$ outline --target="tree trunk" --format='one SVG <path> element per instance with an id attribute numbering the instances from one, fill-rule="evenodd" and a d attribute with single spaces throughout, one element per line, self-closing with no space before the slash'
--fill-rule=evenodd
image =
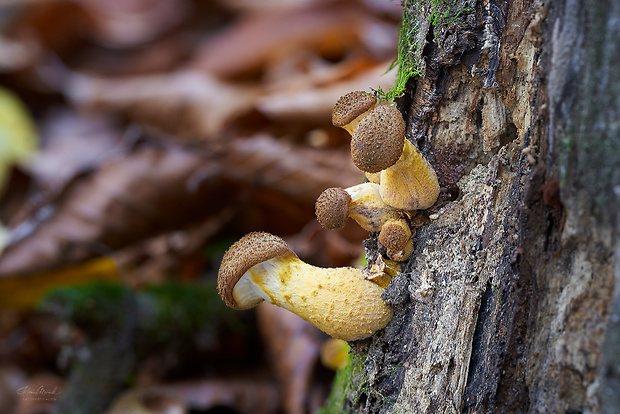
<path id="1" fill-rule="evenodd" d="M 438 205 L 424 214 L 428 219 L 417 231 L 414 253 L 386 290 L 385 298 L 395 309 L 395 317 L 385 330 L 371 339 L 352 344 L 352 363 L 332 395 L 329 411 L 382 413 L 525 412 L 612 412 L 620 410 L 620 253 L 617 246 L 620 176 L 620 0 L 462 1 L 406 1 L 404 29 L 411 28 L 420 45 L 409 49 L 409 60 L 422 63 L 423 75 L 410 80 L 399 107 L 407 117 L 408 136 L 434 165 L 444 190 Z M 377 254 L 376 239 L 370 237 L 367 248 L 369 258 Z"/>

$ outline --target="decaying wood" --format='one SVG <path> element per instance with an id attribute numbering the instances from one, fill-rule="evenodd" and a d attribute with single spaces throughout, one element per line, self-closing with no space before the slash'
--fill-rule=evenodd
<path id="1" fill-rule="evenodd" d="M 566 1 L 477 1 L 475 24 L 437 28 L 425 38 L 436 39 L 425 47 L 426 76 L 412 82 L 401 107 L 408 116 L 409 135 L 432 160 L 445 191 L 439 204 L 426 213 L 429 219 L 417 230 L 415 252 L 386 290 L 385 299 L 394 306 L 395 317 L 385 330 L 370 340 L 353 344 L 354 373 L 345 387 L 342 409 L 348 412 L 394 413 L 611 412 L 619 408 L 620 378 L 618 355 L 620 319 L 617 226 L 620 144 L 617 123 L 620 97 L 618 2 Z M 377 255 L 376 239 L 367 240 L 367 255 Z M 448 32 L 452 31 L 452 49 L 446 49 Z M 478 34 L 474 46 L 470 41 L 467 31 Z"/>

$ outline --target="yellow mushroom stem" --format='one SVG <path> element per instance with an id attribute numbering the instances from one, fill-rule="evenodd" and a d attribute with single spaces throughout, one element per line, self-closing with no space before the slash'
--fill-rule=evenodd
<path id="1" fill-rule="evenodd" d="M 429 208 L 437 201 L 440 189 L 435 171 L 418 150 L 409 140 L 405 140 L 402 154 L 398 161 L 390 167 L 381 171 L 380 182 L 380 195 L 385 203 L 395 208 L 405 210 L 420 210 Z"/>
<path id="2" fill-rule="evenodd" d="M 369 182 L 377 184 L 380 184 L 380 178 L 381 172 L 376 173 L 372 173 L 366 172 L 365 174 Z"/>
<path id="3" fill-rule="evenodd" d="M 350 341 L 366 338 L 387 325 L 393 315 L 392 308 L 385 303 L 381 297 L 384 289 L 372 282 L 365 280 L 361 270 L 352 267 L 332 268 L 319 268 L 303 262 L 293 253 L 275 257 L 253 266 L 242 276 L 233 290 L 233 297 L 239 304 L 258 303 L 264 300 L 288 310 L 313 324 L 334 338 Z"/>
<path id="4" fill-rule="evenodd" d="M 355 129 L 360 122 L 361 121 L 374 109 L 374 106 L 368 110 L 359 115 L 350 122 L 347 124 L 342 126 L 342 128 L 346 130 L 347 130 L 352 136 Z"/>
<path id="5" fill-rule="evenodd" d="M 394 208 L 386 204 L 382 199 L 380 195 L 380 185 L 372 183 L 365 183 L 344 189 L 351 197 L 351 201 L 349 205 L 349 216 L 354 220 L 363 228 L 368 231 L 380 231 L 385 223 L 392 220 L 400 220 L 400 213 Z"/>

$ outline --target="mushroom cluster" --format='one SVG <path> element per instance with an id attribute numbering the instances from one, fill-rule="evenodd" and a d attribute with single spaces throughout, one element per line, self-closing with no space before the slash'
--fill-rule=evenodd
<path id="1" fill-rule="evenodd" d="M 412 231 L 405 217 L 409 211 L 428 208 L 434 204 L 439 194 L 439 187 L 434 170 L 415 147 L 405 137 L 405 123 L 398 109 L 388 105 L 377 105 L 377 99 L 365 92 L 355 91 L 341 97 L 334 107 L 332 121 L 334 125 L 346 129 L 351 135 L 351 155 L 356 166 L 366 173 L 369 182 L 346 188 L 328 188 L 318 198 L 315 205 L 317 218 L 323 227 L 330 229 L 341 228 L 350 216 L 364 229 L 379 233 L 379 242 L 386 247 L 388 259 L 380 259 L 363 270 L 351 267 L 319 268 L 303 262 L 282 239 L 269 233 L 255 232 L 248 234 L 232 245 L 224 255 L 218 274 L 218 291 L 229 307 L 241 310 L 251 308 L 264 301 L 283 307 L 310 322 L 334 338 L 349 341 L 366 338 L 386 326 L 393 316 L 392 308 L 383 301 L 382 294 L 394 273 L 401 266 L 396 262 L 405 260 L 413 250 Z"/>
<path id="2" fill-rule="evenodd" d="M 349 216 L 365 230 L 379 233 L 379 241 L 390 251 L 397 252 L 405 250 L 406 245 L 412 236 L 410 228 L 406 220 L 402 217 L 397 209 L 385 203 L 380 195 L 380 185 L 368 182 L 344 189 L 339 187 L 326 189 L 318 198 L 315 205 L 315 213 L 320 224 L 327 229 L 343 228 Z"/>
<path id="3" fill-rule="evenodd" d="M 436 202 L 440 190 L 436 174 L 432 167 L 413 144 L 405 138 L 405 122 L 399 110 L 390 105 L 376 105 L 376 99 L 363 91 L 355 91 L 342 96 L 335 105 L 332 116 L 333 125 L 344 128 L 351 133 L 351 156 L 354 163 L 359 169 L 365 172 L 369 181 L 380 184 L 380 194 L 385 203 L 397 209 L 409 211 L 427 209 Z"/>
<path id="4" fill-rule="evenodd" d="M 261 232 L 254 232 L 248 234 L 232 245 L 224 255 L 218 274 L 218 291 L 228 306 L 240 310 L 252 308 L 262 301 L 266 301 L 291 311 L 314 325 L 334 338 L 349 341 L 363 339 L 386 326 L 393 316 L 392 308 L 385 303 L 381 297 L 384 288 L 373 282 L 366 280 L 362 270 L 353 267 L 327 268 L 316 267 L 301 261 L 282 239 L 272 234 Z"/>
<path id="5" fill-rule="evenodd" d="M 379 241 L 387 248 L 389 258 L 396 260 L 404 260 L 410 255 L 413 248 L 411 231 L 406 220 L 402 216 L 403 212 L 426 209 L 432 206 L 437 200 L 440 190 L 436 174 L 432 167 L 413 144 L 405 138 L 405 122 L 400 112 L 395 107 L 388 105 L 377 105 L 377 99 L 369 94 L 361 91 L 355 91 L 342 96 L 335 105 L 332 115 L 332 123 L 347 130 L 351 135 L 351 156 L 354 163 L 360 170 L 364 171 L 369 182 L 345 189 L 327 189 L 316 201 L 316 216 L 324 228 L 338 228 L 343 226 L 347 217 L 351 217 L 366 230 L 379 232 Z"/>

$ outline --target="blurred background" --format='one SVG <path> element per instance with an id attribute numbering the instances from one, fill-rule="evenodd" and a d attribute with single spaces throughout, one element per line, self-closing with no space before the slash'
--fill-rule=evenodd
<path id="1" fill-rule="evenodd" d="M 354 265 L 363 261 L 365 232 L 351 222 L 342 230 L 323 231 L 314 216 L 314 201 L 327 187 L 356 185 L 364 176 L 350 161 L 348 132 L 331 126 L 331 110 L 338 97 L 352 90 L 390 89 L 396 72 L 388 70 L 397 53 L 400 3 L 387 0 L 193 0 L 0 0 L 0 413 L 311 413 L 321 408 L 329 392 L 335 371 L 346 362 L 347 345 L 334 341 L 294 315 L 270 305 L 243 312 L 228 310 L 216 292 L 217 269 L 224 251 L 247 231 L 268 231 L 283 237 L 304 261 L 323 267 Z"/>

